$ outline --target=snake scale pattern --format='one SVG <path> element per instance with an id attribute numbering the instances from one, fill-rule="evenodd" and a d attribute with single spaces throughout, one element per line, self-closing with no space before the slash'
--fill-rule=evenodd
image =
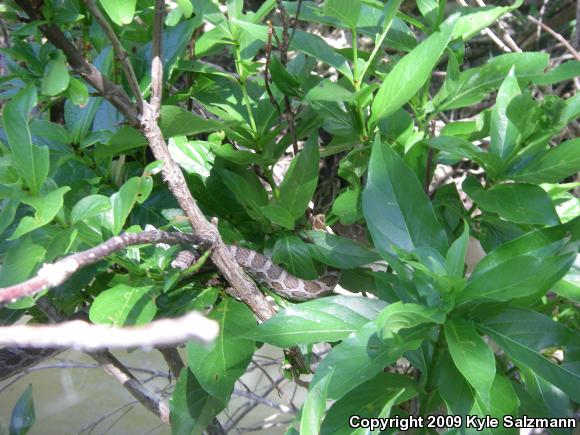
<path id="1" fill-rule="evenodd" d="M 240 266 L 256 280 L 284 298 L 300 301 L 315 299 L 327 294 L 332 293 L 339 279 L 339 272 L 331 270 L 324 276 L 316 280 L 304 280 L 294 276 L 281 267 L 277 265 L 269 258 L 255 251 L 233 245 L 228 245 L 228 248 Z"/>

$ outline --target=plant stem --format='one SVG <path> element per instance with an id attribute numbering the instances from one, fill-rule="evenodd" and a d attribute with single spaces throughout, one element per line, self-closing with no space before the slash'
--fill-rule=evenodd
<path id="1" fill-rule="evenodd" d="M 250 102 L 249 96 L 247 91 L 246 80 L 242 71 L 241 58 L 239 50 L 239 46 L 236 46 L 235 53 L 235 62 L 237 71 L 240 78 L 240 84 L 242 89 L 243 99 L 245 104 L 249 119 L 251 128 L 254 133 L 256 133 L 257 129 Z"/>
<path id="2" fill-rule="evenodd" d="M 439 327 L 439 335 L 435 345 L 431 362 L 429 366 L 428 377 L 425 385 L 427 394 L 427 398 L 422 404 L 420 411 L 420 415 L 426 416 L 431 406 L 432 401 L 435 396 L 436 390 L 434 387 L 434 375 L 441 356 L 442 352 L 445 348 L 445 340 L 444 333 L 442 327 Z"/>
<path id="3" fill-rule="evenodd" d="M 388 9 L 385 14 L 385 19 L 384 24 L 383 31 L 380 35 L 379 39 L 375 45 L 371 54 L 362 69 L 359 79 L 361 83 L 365 76 L 367 71 L 381 47 L 391 26 L 393 20 L 403 0 L 394 0 L 392 4 L 388 6 Z"/>
<path id="4" fill-rule="evenodd" d="M 360 89 L 361 81 L 359 75 L 358 58 L 357 35 L 355 27 L 351 31 L 351 36 L 353 55 L 353 84 L 357 93 Z"/>
<path id="5" fill-rule="evenodd" d="M 361 85 L 361 78 L 359 75 L 358 57 L 357 36 L 356 30 L 354 27 L 351 31 L 352 40 L 353 60 L 353 84 L 356 92 L 360 91 Z M 362 139 L 365 143 L 368 139 L 368 134 L 367 130 L 366 121 L 361 107 L 359 102 L 355 100 L 354 105 L 355 103 L 356 112 L 359 123 L 362 129 Z"/>

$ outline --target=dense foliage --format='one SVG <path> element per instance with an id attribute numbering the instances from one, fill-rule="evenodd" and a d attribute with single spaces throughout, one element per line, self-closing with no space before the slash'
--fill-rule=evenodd
<path id="1" fill-rule="evenodd" d="M 283 2 L 284 14 L 269 0 L 251 12 L 241 1 L 181 0 L 170 3 L 163 30 L 164 97 L 159 123 L 171 154 L 182 169 L 194 198 L 208 218 L 217 217 L 222 240 L 264 252 L 300 279 L 317 279 L 326 266 L 342 270 L 340 285 L 354 295 L 336 295 L 296 304 L 263 288 L 281 307 L 276 316 L 258 325 L 249 307 L 227 294 L 205 254 L 192 272 L 169 267 L 179 247 L 139 246 L 120 251 L 81 271 L 56 288 L 0 308 L 0 322 L 7 326 L 28 313 L 36 323 L 47 321 L 35 301 L 42 295 L 67 317 L 85 308 L 92 322 L 120 326 L 141 324 L 199 309 L 220 323 L 220 338 L 210 347 L 189 342 L 187 368 L 182 370 L 170 403 L 174 433 L 199 432 L 228 405 L 235 384 L 262 343 L 301 351 L 297 361 L 289 354 L 288 377 L 313 372 L 305 402 L 292 427 L 304 433 L 349 433 L 348 416 L 380 417 L 430 414 L 555 417 L 572 417 L 580 402 L 579 283 L 573 269 L 580 233 L 575 175 L 580 168 L 580 142 L 570 124 L 580 116 L 580 96 L 573 93 L 580 62 L 572 59 L 553 67 L 546 52 L 513 52 L 471 62 L 467 42 L 521 4 L 472 8 L 424 0 L 400 10 L 403 1 L 341 0 Z M 139 232 L 149 225 L 162 230 L 192 231 L 161 176 L 143 134 L 70 68 L 64 53 L 41 36 L 41 24 L 54 23 L 103 74 L 130 91 L 105 33 L 81 0 L 38 1 L 44 21 L 26 19 L 20 1 L 1 5 L 10 41 L 2 50 L 5 70 L 0 82 L 3 109 L 0 136 L 0 288 L 15 284 L 33 276 L 42 264 L 91 247 L 121 232 Z M 100 0 L 100 5 L 126 49 L 144 98 L 150 96 L 153 2 Z M 350 38 L 346 48 L 335 48 L 311 30 L 341 29 Z M 466 254 L 478 242 L 485 253 L 473 267 L 466 268 Z M 321 360 L 312 353 L 315 343 L 332 343 Z M 446 180 L 437 168 L 457 171 Z M 515 432 L 501 426 L 488 432 Z"/>

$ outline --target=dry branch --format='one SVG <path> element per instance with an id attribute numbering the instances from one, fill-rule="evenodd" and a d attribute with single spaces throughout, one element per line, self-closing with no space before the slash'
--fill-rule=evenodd
<path id="1" fill-rule="evenodd" d="M 23 297 L 33 295 L 43 290 L 55 287 L 63 283 L 73 274 L 80 269 L 97 262 L 107 256 L 128 246 L 143 244 L 159 243 L 193 245 L 206 245 L 206 240 L 194 235 L 183 233 L 170 233 L 159 230 L 152 230 L 139 233 L 125 233 L 114 237 L 90 249 L 71 255 L 51 264 L 45 264 L 39 271 L 35 277 L 21 283 L 5 288 L 0 288 L 0 304 L 15 301 Z"/>
<path id="2" fill-rule="evenodd" d="M 104 349 L 151 348 L 155 346 L 170 346 L 193 340 L 203 343 L 209 343 L 217 337 L 219 328 L 216 322 L 206 318 L 195 311 L 178 318 L 157 320 L 143 326 L 127 327 L 114 327 L 93 324 L 80 320 L 71 321 L 49 325 L 21 325 L 0 327 L 0 346 L 12 346 L 42 348 L 73 348 L 78 350 L 91 352 L 97 350 Z"/>
<path id="3" fill-rule="evenodd" d="M 121 65 L 126 78 L 133 94 L 137 102 L 138 109 L 142 111 L 143 104 L 143 100 L 140 88 L 133 68 L 130 62 L 128 54 L 117 37 L 112 27 L 95 4 L 93 0 L 84 0 L 85 5 L 101 26 L 111 43 L 114 51 Z"/>

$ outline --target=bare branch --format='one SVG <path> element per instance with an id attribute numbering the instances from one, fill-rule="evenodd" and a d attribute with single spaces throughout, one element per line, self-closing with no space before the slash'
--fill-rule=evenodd
<path id="1" fill-rule="evenodd" d="M 164 2 L 163 0 L 155 0 L 155 6 L 153 26 L 152 56 L 151 71 L 151 96 L 150 103 L 154 116 L 158 117 L 162 98 L 163 78 L 162 49 L 162 35 L 163 21 L 165 13 Z"/>
<path id="2" fill-rule="evenodd" d="M 564 45 L 569 52 L 573 55 L 576 60 L 580 61 L 580 54 L 564 37 L 542 22 L 533 17 L 528 15 L 527 18 L 528 20 L 537 25 L 550 34 Z"/>
<path id="3" fill-rule="evenodd" d="M 203 343 L 209 343 L 217 336 L 219 327 L 215 321 L 208 319 L 195 311 L 178 318 L 157 320 L 143 326 L 127 327 L 114 327 L 92 324 L 81 320 L 77 320 L 48 325 L 17 325 L 0 327 L 0 346 L 12 346 L 42 348 L 72 348 L 83 351 L 92 351 L 102 349 L 124 349 L 136 347 L 145 348 L 151 348 L 155 346 L 170 346 L 193 340 Z"/>
<path id="4" fill-rule="evenodd" d="M 122 88 L 112 82 L 99 71 L 96 67 L 86 60 L 76 47 L 72 44 L 60 29 L 52 24 L 42 24 L 37 26 L 52 44 L 63 51 L 71 67 L 88 83 L 124 115 L 129 123 L 135 126 L 139 125 L 139 113 L 136 109 L 134 104 Z M 45 22 L 45 18 L 40 11 L 43 1 L 33 3 L 26 0 L 14 0 L 27 14 L 31 19 Z"/>
<path id="5" fill-rule="evenodd" d="M 99 363 L 104 370 L 115 379 L 134 397 L 145 407 L 160 418 L 164 423 L 169 423 L 169 409 L 168 404 L 141 384 L 122 363 L 115 358 L 110 352 L 106 351 L 98 352 L 87 352 L 87 354 Z"/>
<path id="6" fill-rule="evenodd" d="M 55 287 L 66 281 L 73 273 L 82 268 L 95 263 L 107 256 L 128 246 L 142 244 L 158 243 L 191 245 L 192 244 L 206 244 L 206 240 L 200 237 L 184 233 L 170 233 L 159 230 L 155 230 L 138 233 L 125 233 L 114 237 L 90 249 L 71 255 L 51 264 L 46 264 L 40 269 L 35 277 L 21 283 L 5 288 L 0 288 L 0 305 L 23 297 L 33 295 L 43 290 Z"/>
<path id="7" fill-rule="evenodd" d="M 130 62 L 128 54 L 117 37 L 112 27 L 95 4 L 93 0 L 84 0 L 86 7 L 100 24 L 111 43 L 114 51 L 121 64 L 122 68 L 132 92 L 137 102 L 137 105 L 140 112 L 142 111 L 143 103 L 143 99 L 134 70 Z"/>
<path id="8" fill-rule="evenodd" d="M 164 347 L 158 347 L 158 351 L 160 352 L 169 368 L 171 375 L 176 379 L 178 379 L 181 371 L 185 366 L 181 357 L 176 347 Z"/>
<path id="9" fill-rule="evenodd" d="M 522 52 L 522 51 L 506 30 L 506 25 L 500 18 L 497 22 L 498 27 L 502 36 L 503 40 L 508 47 L 512 50 L 510 51 L 518 52 Z M 475 0 L 477 4 L 481 7 L 487 7 L 483 0 Z"/>

